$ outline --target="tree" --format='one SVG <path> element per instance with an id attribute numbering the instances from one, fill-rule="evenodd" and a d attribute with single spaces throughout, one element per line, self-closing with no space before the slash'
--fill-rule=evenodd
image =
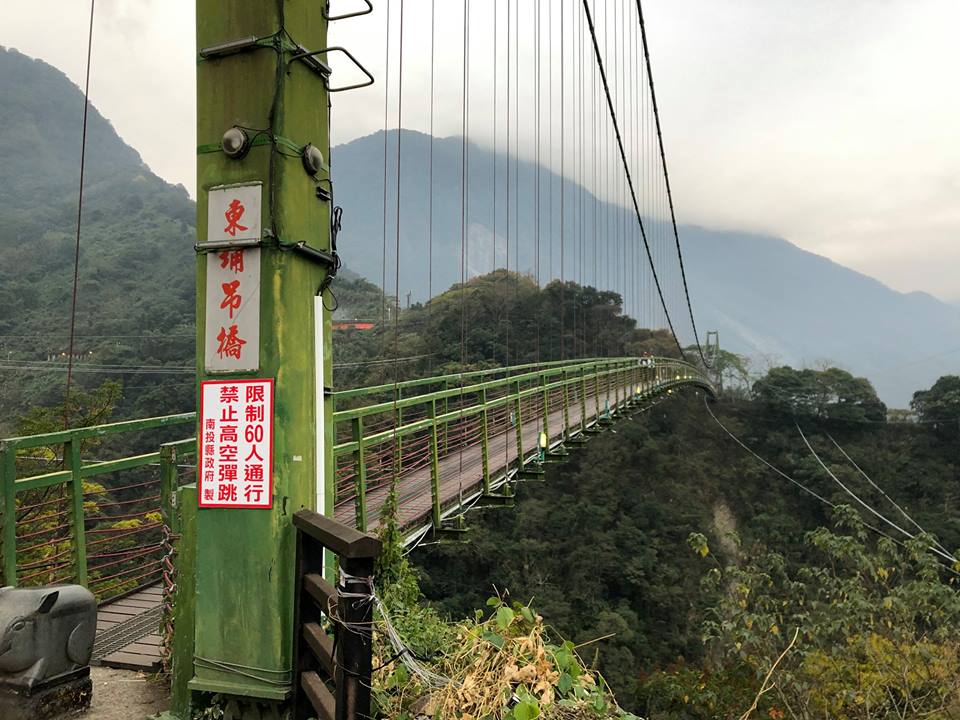
<path id="1" fill-rule="evenodd" d="M 900 546 L 885 538 L 874 543 L 856 511 L 841 505 L 836 509 L 834 529 L 820 528 L 805 536 L 813 557 L 808 565 L 792 571 L 779 553 L 763 552 L 723 567 L 717 562 L 704 578 L 704 587 L 721 598 L 709 612 L 702 628 L 710 651 L 708 667 L 701 673 L 684 671 L 659 673 L 648 679 L 641 691 L 650 711 L 665 710 L 670 718 L 738 717 L 756 697 L 763 679 L 797 630 L 798 644 L 776 669 L 774 687 L 760 698 L 759 711 L 769 717 L 805 720 L 827 717 L 845 720 L 884 720 L 888 718 L 953 717 L 960 707 L 960 596 L 947 580 L 947 570 L 929 550 L 930 537 L 921 537 Z M 688 541 L 699 556 L 711 558 L 705 537 L 694 533 Z"/>
<path id="2" fill-rule="evenodd" d="M 919 419 L 924 422 L 949 424 L 955 428 L 960 419 L 960 376 L 950 375 L 939 378 L 929 390 L 923 390 L 915 392 L 910 406 L 917 414 Z"/>
<path id="3" fill-rule="evenodd" d="M 785 415 L 810 415 L 820 418 L 836 420 L 882 422 L 886 420 L 886 406 L 881 402 L 869 380 L 855 377 L 847 371 L 833 367 L 822 370 L 805 369 L 797 370 L 788 366 L 782 366 L 771 370 L 753 385 L 753 395 L 773 413 Z"/>

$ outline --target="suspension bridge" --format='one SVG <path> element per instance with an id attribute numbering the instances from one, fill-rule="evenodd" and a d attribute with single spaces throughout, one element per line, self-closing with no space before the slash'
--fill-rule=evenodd
<path id="1" fill-rule="evenodd" d="M 120 667 L 171 670 L 175 713 L 187 711 L 196 693 L 219 693 L 273 704 L 305 695 L 320 717 L 332 708 L 309 668 L 297 677 L 293 661 L 305 544 L 292 519 L 307 510 L 337 522 L 339 541 L 319 519 L 316 532 L 351 568 L 365 533 L 378 529 L 391 492 L 396 496 L 398 523 L 409 545 L 430 534 L 455 536 L 465 531 L 470 508 L 512 504 L 516 483 L 543 478 L 545 466 L 579 450 L 592 435 L 687 388 L 713 398 L 709 362 L 717 346 L 701 346 L 686 281 L 641 5 L 631 0 L 464 3 L 366 2 L 356 13 L 302 0 L 249 4 L 198 0 L 198 112 L 197 355 L 199 411 L 0 440 L 2 571 L 5 585 L 81 583 L 101 600 L 95 660 Z M 368 328 L 381 340 L 382 358 L 399 360 L 400 297 L 420 280 L 402 274 L 403 258 L 419 253 L 430 273 L 426 299 L 433 297 L 434 240 L 459 238 L 459 303 L 458 372 L 409 378 L 392 362 L 393 380 L 347 390 L 334 387 L 332 326 L 341 222 L 330 150 L 331 96 L 342 91 L 373 92 L 383 87 L 384 143 L 380 322 Z M 471 226 L 480 212 L 471 203 L 471 143 L 483 140 L 505 149 L 505 160 L 493 166 L 490 270 L 533 279 L 538 290 L 558 282 L 560 300 L 554 313 L 538 307 L 523 338 L 503 331 L 498 361 L 485 363 L 471 330 Z M 404 156 L 398 131 L 392 167 L 388 162 L 388 130 L 402 127 L 413 103 L 425 100 L 409 70 L 419 51 L 429 60 L 429 228 L 414 247 L 402 228 Z M 436 99 L 453 95 L 461 127 L 460 204 L 452 227 L 434 208 L 434 120 L 451 110 Z M 369 72 L 359 54 L 327 41 L 328 25 L 351 18 L 382 24 L 386 39 L 382 69 Z M 634 354 L 636 322 L 666 331 L 677 349 L 670 357 Z M 453 24 L 463 35 L 453 54 L 462 75 L 458 94 L 434 88 L 450 70 L 436 46 Z M 602 316 L 581 301 L 584 288 L 604 288 L 613 311 Z M 410 46 L 411 13 L 429 22 L 431 43 Z M 309 578 L 314 599 L 334 597 L 321 565 Z M 303 637 L 317 657 L 333 653 L 312 624 Z M 599 341 L 610 316 L 619 318 L 615 342 Z M 72 321 L 66 377 L 76 371 Z M 619 352 L 592 356 L 602 346 Z"/>

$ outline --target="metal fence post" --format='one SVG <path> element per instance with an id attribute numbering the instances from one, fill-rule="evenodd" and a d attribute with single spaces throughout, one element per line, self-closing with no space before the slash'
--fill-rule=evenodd
<path id="1" fill-rule="evenodd" d="M 358 445 L 354 452 L 356 497 L 356 523 L 361 532 L 365 532 L 367 525 L 366 500 L 366 479 L 365 446 L 363 436 L 363 419 L 361 415 L 352 420 L 352 439 Z"/>
<path id="2" fill-rule="evenodd" d="M 175 446 L 165 445 L 160 448 L 160 490 L 161 494 L 160 505 L 164 522 L 173 534 L 180 534 L 180 515 L 175 509 L 175 499 L 178 488 L 177 473 L 177 452 Z"/>
<path id="3" fill-rule="evenodd" d="M 586 398 L 586 367 L 581 365 L 580 374 L 580 407 L 581 411 L 580 426 L 580 432 L 583 433 L 586 431 L 587 423 Z"/>
<path id="4" fill-rule="evenodd" d="M 516 388 L 514 412 L 514 418 L 518 469 L 522 469 L 524 462 L 522 423 L 521 383 L 518 379 L 516 382 Z"/>
<path id="5" fill-rule="evenodd" d="M 548 447 L 549 445 L 550 432 L 549 429 L 549 392 L 547 388 L 547 378 L 545 372 L 541 370 L 541 381 L 543 408 L 542 418 L 543 422 L 543 426 L 542 431 L 546 434 Z M 539 446 L 539 438 L 538 440 L 538 448 Z"/>
<path id="6" fill-rule="evenodd" d="M 448 421 L 444 421 L 442 435 L 443 437 L 442 441 L 443 451 L 444 456 L 448 454 L 448 429 L 449 425 Z M 443 399 L 443 412 L 445 416 L 449 411 L 449 396 L 445 395 Z M 445 393 L 449 390 L 449 380 L 444 380 L 443 387 Z M 434 418 L 436 413 L 434 411 Z"/>
<path id="7" fill-rule="evenodd" d="M 397 457 L 396 462 L 397 472 L 402 471 L 402 457 L 403 441 L 402 436 L 397 438 L 396 447 Z M 395 422 L 397 429 L 403 425 L 403 408 L 398 406 L 396 410 Z M 394 402 L 399 403 L 402 398 L 402 388 L 398 386 L 394 391 Z"/>
<path id="8" fill-rule="evenodd" d="M 15 474 L 16 476 L 15 450 L 3 448 L 0 452 L 0 482 L 2 482 L 3 502 L 2 530 L 3 544 L 3 584 L 9 586 L 15 586 L 17 582 L 16 523 Z"/>
<path id="9" fill-rule="evenodd" d="M 82 463 L 80 441 L 75 438 L 64 443 L 64 458 L 67 469 L 71 471 L 71 487 L 72 509 L 71 516 L 72 532 L 74 543 L 75 579 L 78 584 L 86 586 L 88 581 L 85 529 L 83 481 L 81 475 Z"/>
<path id="10" fill-rule="evenodd" d="M 613 366 L 612 379 L 614 384 L 615 402 L 614 404 L 615 412 L 619 412 L 621 401 L 621 388 L 622 380 L 619 366 L 619 362 Z"/>
<path id="11" fill-rule="evenodd" d="M 483 491 L 485 495 L 489 495 L 490 491 L 489 448 L 489 429 L 487 403 L 487 395 L 486 388 L 480 389 L 481 417 L 481 437 Z"/>
<path id="12" fill-rule="evenodd" d="M 431 450 L 431 483 L 432 505 L 432 517 L 435 528 L 439 528 L 441 524 L 441 511 L 439 477 L 439 444 L 436 400 L 431 400 L 428 409 L 429 415 L 432 419 L 431 428 L 431 438 L 430 442 Z"/>
<path id="13" fill-rule="evenodd" d="M 600 374 L 600 363 L 598 362 L 595 366 L 594 380 L 593 385 L 593 391 L 595 403 L 595 414 L 594 416 L 595 420 L 599 422 L 600 416 L 600 395 L 601 391 Z"/>
<path id="14" fill-rule="evenodd" d="M 564 440 L 568 440 L 570 423 L 569 416 L 569 399 L 568 376 L 568 372 L 567 368 L 564 368 L 561 375 L 563 384 L 562 388 L 563 408 L 563 431 L 562 436 Z"/>

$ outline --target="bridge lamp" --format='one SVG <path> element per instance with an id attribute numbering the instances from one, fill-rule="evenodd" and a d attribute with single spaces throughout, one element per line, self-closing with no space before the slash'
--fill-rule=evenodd
<path id="1" fill-rule="evenodd" d="M 237 160 L 241 159 L 248 153 L 250 146 L 250 140 L 245 130 L 237 126 L 233 126 L 226 131 L 222 137 L 221 146 L 222 150 L 229 158 Z"/>
<path id="2" fill-rule="evenodd" d="M 316 175 L 324 166 L 324 158 L 321 150 L 312 144 L 307 144 L 304 148 L 301 155 L 303 166 L 307 173 L 312 176 Z"/>
<path id="3" fill-rule="evenodd" d="M 538 442 L 539 446 L 541 450 L 546 450 L 548 445 L 548 440 L 546 432 L 540 432 Z"/>
<path id="4" fill-rule="evenodd" d="M 676 375 L 675 378 L 676 381 L 678 381 L 682 378 L 681 377 L 680 375 Z"/>
<path id="5" fill-rule="evenodd" d="M 642 394 L 642 389 L 640 385 L 637 385 L 636 390 L 636 395 L 638 395 L 638 396 Z"/>

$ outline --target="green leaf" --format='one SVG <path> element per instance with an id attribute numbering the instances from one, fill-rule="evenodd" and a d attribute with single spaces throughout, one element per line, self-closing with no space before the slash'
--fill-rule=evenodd
<path id="1" fill-rule="evenodd" d="M 507 628 L 512 623 L 515 618 L 514 612 L 510 607 L 502 606 L 497 612 L 496 620 L 498 628 L 502 630 Z"/>
<path id="2" fill-rule="evenodd" d="M 487 599 L 486 604 L 487 606 L 494 607 L 501 605 L 501 600 L 497 597 L 491 597 Z"/>
<path id="3" fill-rule="evenodd" d="M 484 631 L 482 635 L 483 639 L 495 646 L 498 649 L 502 649 L 506 640 L 501 635 L 488 631 Z"/>

